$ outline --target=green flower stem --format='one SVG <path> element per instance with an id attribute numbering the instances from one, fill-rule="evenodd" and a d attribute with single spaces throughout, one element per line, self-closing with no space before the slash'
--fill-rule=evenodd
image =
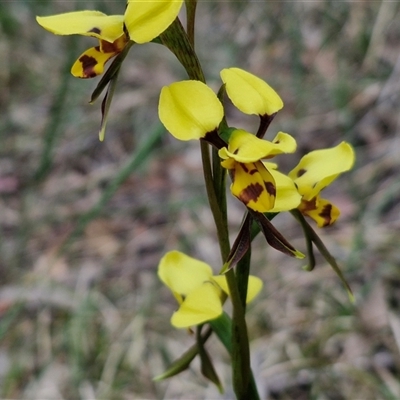
<path id="1" fill-rule="evenodd" d="M 234 270 L 231 269 L 225 273 L 229 289 L 231 301 L 233 306 L 232 321 L 232 351 L 231 355 L 232 359 L 233 381 L 234 389 L 237 399 L 249 399 L 247 391 L 250 380 L 250 356 L 249 345 L 246 322 L 245 319 L 245 311 L 242 304 L 236 279 Z"/>
<path id="2" fill-rule="evenodd" d="M 198 337 L 196 343 L 189 348 L 181 357 L 173 362 L 168 368 L 168 369 L 161 374 L 153 378 L 153 381 L 160 381 L 169 378 L 178 374 L 189 368 L 190 364 L 195 357 L 199 354 L 199 346 L 203 345 L 211 335 L 213 331 L 209 327 L 206 332 L 201 335 L 201 343 Z"/>
<path id="3" fill-rule="evenodd" d="M 186 8 L 187 30 L 187 34 L 189 41 L 194 49 L 195 27 L 195 16 L 197 4 L 197 0 L 185 0 Z"/>
<path id="4" fill-rule="evenodd" d="M 163 32 L 160 36 L 161 43 L 167 47 L 177 58 L 188 74 L 189 78 L 194 80 L 198 80 L 205 83 L 205 77 L 201 65 L 190 41 L 178 17 L 170 26 L 167 30 Z"/>
<path id="5" fill-rule="evenodd" d="M 229 236 L 228 232 L 226 210 L 221 210 L 218 200 L 214 185 L 213 175 L 212 174 L 209 146 L 206 142 L 201 140 L 200 143 L 202 160 L 203 170 L 207 194 L 210 206 L 216 226 L 222 260 L 224 260 L 228 257 L 230 250 Z"/>
<path id="6" fill-rule="evenodd" d="M 340 268 L 335 259 L 331 254 L 317 234 L 307 222 L 302 214 L 297 208 L 291 211 L 292 214 L 301 225 L 307 242 L 308 251 L 312 253 L 312 268 L 314 267 L 315 263 L 314 257 L 312 251 L 312 242 L 317 247 L 321 254 L 329 264 L 330 264 L 334 271 L 342 282 L 346 290 L 348 295 L 351 302 L 354 303 L 355 299 L 351 289 Z M 310 270 L 310 268 L 307 269 Z"/>
<path id="7" fill-rule="evenodd" d="M 251 251 L 251 245 L 243 257 L 238 263 L 236 269 L 236 279 L 237 281 L 239 294 L 242 305 L 245 310 L 246 306 L 246 301 L 249 275 L 250 271 Z"/>

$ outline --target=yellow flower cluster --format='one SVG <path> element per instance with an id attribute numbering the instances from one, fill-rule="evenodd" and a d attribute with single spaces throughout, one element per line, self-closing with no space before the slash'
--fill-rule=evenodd
<path id="1" fill-rule="evenodd" d="M 159 104 L 159 115 L 162 122 L 173 136 L 181 140 L 203 139 L 218 147 L 222 166 L 229 171 L 232 179 L 231 192 L 250 209 L 262 213 L 287 211 L 297 208 L 304 214 L 314 219 L 320 227 L 332 224 L 339 215 L 339 209 L 327 200 L 320 198 L 320 191 L 328 185 L 342 173 L 350 169 L 354 162 L 354 151 L 348 143 L 344 142 L 333 148 L 313 151 L 302 158 L 297 166 L 287 176 L 278 171 L 276 165 L 265 161 L 276 155 L 284 153 L 293 153 L 296 149 L 296 140 L 286 133 L 280 131 L 272 141 L 264 140 L 244 130 L 235 128 L 221 129 L 224 112 L 222 104 L 211 88 L 200 82 L 191 80 L 174 83 L 162 89 Z M 228 68 L 221 71 L 221 76 L 227 95 L 235 106 L 244 113 L 258 115 L 262 118 L 271 117 L 283 107 L 283 102 L 277 93 L 263 80 L 239 68 Z M 220 146 L 221 138 L 225 140 L 226 145 Z"/>

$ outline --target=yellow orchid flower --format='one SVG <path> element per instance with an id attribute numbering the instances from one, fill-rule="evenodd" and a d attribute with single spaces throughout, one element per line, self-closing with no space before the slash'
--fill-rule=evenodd
<path id="1" fill-rule="evenodd" d="M 72 66 L 71 72 L 75 77 L 84 78 L 92 78 L 103 73 L 105 65 L 109 60 L 121 52 L 129 41 L 132 40 L 137 43 L 145 43 L 152 40 L 163 32 L 176 18 L 184 0 L 171 0 L 147 1 L 129 0 L 126 10 L 124 15 L 107 15 L 99 11 L 84 10 L 43 17 L 36 17 L 37 22 L 44 28 L 57 35 L 71 35 L 75 34 L 96 37 L 99 41 L 99 46 L 93 47 L 85 51 Z M 125 34 L 124 25 L 127 32 Z"/>
<path id="2" fill-rule="evenodd" d="M 70 35 L 77 34 L 85 36 L 91 36 L 99 39 L 99 46 L 90 48 L 80 55 L 78 59 L 72 66 L 71 71 L 73 76 L 81 78 L 92 78 L 103 73 L 106 62 L 122 51 L 128 41 L 127 37 L 123 30 L 124 15 L 107 15 L 98 11 L 84 10 L 43 17 L 36 17 L 37 22 L 45 29 L 57 35 Z"/>
<path id="3" fill-rule="evenodd" d="M 254 75 L 244 70 L 237 68 L 225 68 L 220 73 L 221 78 L 225 85 L 228 96 L 234 105 L 241 111 L 246 114 L 254 114 L 262 116 L 267 115 L 271 115 L 283 108 L 283 101 L 279 96 L 266 82 Z"/>
<path id="4" fill-rule="evenodd" d="M 342 173 L 351 169 L 355 160 L 355 156 L 353 148 L 346 142 L 341 142 L 340 144 L 332 148 L 312 151 L 304 156 L 296 167 L 289 173 L 289 177 L 294 181 L 302 198 L 300 205 L 298 207 L 301 212 L 315 220 L 319 227 L 330 225 L 339 217 L 340 213 L 339 209 L 333 204 L 327 200 L 320 197 L 320 191 L 330 184 Z"/>
<path id="5" fill-rule="evenodd" d="M 170 133 L 179 140 L 193 140 L 204 139 L 211 143 L 218 148 L 223 167 L 231 171 L 232 183 L 230 192 L 252 210 L 263 213 L 274 209 L 276 193 L 274 177 L 261 161 L 282 153 L 293 153 L 296 148 L 296 143 L 293 137 L 280 131 L 272 142 L 264 140 L 241 129 L 226 129 L 219 136 L 218 129 L 224 116 L 224 112 L 222 104 L 211 88 L 199 81 L 189 80 L 174 83 L 162 89 L 159 102 L 159 116 L 161 121 Z M 243 112 L 264 115 L 276 113 L 283 105 L 282 101 L 275 91 L 262 80 L 247 72 L 236 68 L 229 68 L 221 71 L 221 76 L 225 84 L 228 95 L 236 106 Z M 299 197 L 289 199 L 287 204 L 291 205 L 297 201 Z"/>
<path id="6" fill-rule="evenodd" d="M 276 185 L 274 177 L 261 160 L 283 153 L 291 153 L 295 151 L 296 147 L 296 143 L 293 137 L 280 131 L 272 142 L 260 139 L 244 130 L 236 129 L 231 134 L 229 138 L 228 147 L 224 147 L 219 150 L 219 155 L 223 160 L 221 164 L 224 168 L 232 171 L 231 176 L 232 180 L 231 193 L 252 210 L 262 213 L 270 211 L 274 208 L 276 195 Z"/>
<path id="7" fill-rule="evenodd" d="M 221 275 L 217 276 L 213 275 L 211 267 L 207 264 L 201 261 L 188 256 L 178 251 L 171 251 L 164 255 L 159 264 L 158 271 L 158 275 L 161 281 L 169 288 L 180 305 L 178 310 L 172 315 L 171 324 L 177 328 L 186 328 L 212 320 L 219 317 L 223 313 L 222 292 L 229 294 L 225 277 Z M 258 294 L 262 287 L 262 282 L 258 277 L 250 276 L 248 287 L 247 302 L 249 302 Z"/>

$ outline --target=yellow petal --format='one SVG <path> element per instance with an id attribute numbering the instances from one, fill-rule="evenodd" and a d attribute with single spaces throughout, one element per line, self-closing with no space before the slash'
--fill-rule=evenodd
<path id="1" fill-rule="evenodd" d="M 223 69 L 220 74 L 222 80 L 226 86 L 226 91 L 233 104 L 241 111 L 246 114 L 267 115 L 271 115 L 280 110 L 283 106 L 283 102 L 279 96 L 266 82 L 254 75 L 248 72 L 238 68 L 229 68 L 227 69 Z"/>
<path id="2" fill-rule="evenodd" d="M 37 22 L 44 28 L 55 34 L 62 35 L 70 35 L 77 34 L 87 36 L 91 36 L 111 42 L 113 42 L 118 38 L 124 34 L 123 29 L 123 15 L 113 15 L 109 16 L 101 12 L 97 11 L 86 10 L 66 13 L 44 17 L 36 17 Z"/>
<path id="3" fill-rule="evenodd" d="M 153 1 L 149 0 L 145 1 L 141 0 L 129 0 L 125 14 L 125 24 L 131 39 L 138 43 L 144 43 L 149 42 L 168 28 L 178 15 L 183 2 L 183 0 L 163 0 Z"/>
<path id="4" fill-rule="evenodd" d="M 353 148 L 346 142 L 341 142 L 340 144 L 332 148 L 313 151 L 307 154 L 302 158 L 297 166 L 288 175 L 293 179 L 298 187 L 300 194 L 302 194 L 304 200 L 311 200 L 324 188 L 337 178 L 340 173 L 350 170 L 354 164 L 355 156 Z"/>
<path id="5" fill-rule="evenodd" d="M 225 159 L 229 157 L 239 162 L 246 163 L 253 162 L 273 156 L 282 153 L 291 153 L 295 151 L 296 147 L 296 142 L 293 137 L 283 132 L 279 132 L 275 139 L 271 142 L 258 138 L 254 135 L 238 128 L 231 135 L 229 139 L 228 149 L 224 148 L 220 149 L 219 154 L 221 158 Z"/>
<path id="6" fill-rule="evenodd" d="M 336 221 L 340 214 L 340 210 L 328 200 L 320 198 L 318 196 L 310 201 L 302 201 L 299 209 L 303 214 L 308 216 L 313 219 L 317 223 L 318 227 L 324 227 L 332 224 Z"/>
<path id="7" fill-rule="evenodd" d="M 180 140 L 186 140 L 199 139 L 205 136 L 207 132 L 212 132 L 217 128 L 223 117 L 224 113 L 222 105 L 213 91 L 206 85 L 198 81 L 181 81 L 162 88 L 159 103 L 159 116 L 161 121 L 170 133 L 176 138 Z"/>
<path id="8" fill-rule="evenodd" d="M 235 168 L 233 171 L 232 183 L 230 188 L 233 195 L 237 197 L 241 201 L 248 207 L 253 210 L 260 212 L 266 212 L 271 210 L 274 206 L 276 189 L 274 180 L 271 174 L 260 161 L 253 163 L 235 163 Z"/>
<path id="9" fill-rule="evenodd" d="M 248 303 L 252 301 L 260 291 L 262 289 L 263 285 L 262 281 L 260 278 L 250 275 L 249 277 L 247 295 L 246 299 L 246 303 Z M 229 295 L 231 295 L 230 294 L 226 278 L 224 275 L 216 275 L 218 276 L 213 276 L 212 279 L 220 286 L 223 291 Z"/>
<path id="10" fill-rule="evenodd" d="M 98 46 L 89 49 L 82 54 L 74 64 L 71 69 L 71 72 L 73 76 L 81 78 L 92 78 L 97 76 L 103 73 L 105 64 L 110 58 L 114 57 L 118 53 L 105 53 L 101 52 Z"/>
<path id="11" fill-rule="evenodd" d="M 277 212 L 288 211 L 294 209 L 298 207 L 301 201 L 302 197 L 299 193 L 292 179 L 280 172 L 276 170 L 271 168 L 271 163 L 263 163 L 267 168 L 273 177 L 275 182 L 276 188 L 276 195 L 274 207 L 269 212 Z"/>
<path id="12" fill-rule="evenodd" d="M 185 296 L 203 284 L 203 282 L 208 281 L 212 275 L 212 269 L 208 264 L 188 256 L 185 254 L 178 251 L 172 251 L 165 254 L 163 258 L 160 261 L 158 268 L 158 275 L 161 281 L 174 292 Z"/>
<path id="13" fill-rule="evenodd" d="M 171 322 L 172 325 L 178 328 L 182 328 L 197 325 L 216 318 L 220 316 L 223 310 L 220 295 L 220 289 L 212 282 L 209 281 L 204 283 L 199 287 L 189 293 L 178 310 L 172 315 Z"/>

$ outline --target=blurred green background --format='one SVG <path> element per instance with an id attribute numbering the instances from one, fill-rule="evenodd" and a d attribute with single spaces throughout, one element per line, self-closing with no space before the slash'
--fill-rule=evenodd
<path id="1" fill-rule="evenodd" d="M 217 272 L 221 266 L 212 219 L 205 198 L 198 143 L 179 143 L 161 128 L 156 114 L 159 88 L 187 76 L 169 51 L 156 44 L 134 45 L 123 66 L 111 110 L 105 142 L 99 142 L 100 102 L 87 104 L 97 80 L 78 80 L 68 72 L 78 55 L 97 42 L 91 38 L 54 36 L 37 25 L 34 17 L 87 8 L 123 14 L 125 1 L 16 1 L 0 3 L 0 399 L 231 399 L 229 356 L 214 337 L 207 344 L 227 392 L 223 396 L 200 375 L 198 362 L 180 376 L 157 384 L 151 380 L 194 342 L 189 332 L 172 328 L 168 321 L 176 305 L 171 295 L 158 281 L 155 268 L 164 252 L 177 248 L 210 263 Z M 220 69 L 237 65 L 267 80 L 280 94 L 285 104 L 266 135 L 270 140 L 280 129 L 293 135 L 298 143 L 298 154 L 279 157 L 281 168 L 288 172 L 305 152 L 347 140 L 355 146 L 358 162 L 352 171 L 344 175 L 324 192 L 343 212 L 335 226 L 317 231 L 339 262 L 355 293 L 356 303 L 351 304 L 338 278 L 324 260 L 318 258 L 318 266 L 312 273 L 301 270 L 305 262 L 288 258 L 268 247 L 261 236 L 254 243 L 252 273 L 264 279 L 264 290 L 249 308 L 248 317 L 254 373 L 263 399 L 400 399 L 400 260 L 399 245 L 400 223 L 400 135 L 400 19 L 398 2 L 342 1 L 286 2 L 250 1 L 199 2 L 196 47 L 210 85 L 218 90 Z M 273 223 L 299 250 L 306 251 L 300 228 L 290 215 L 279 215 Z M 228 109 L 230 124 L 255 131 L 258 120 Z M 232 239 L 237 233 L 244 209 L 238 201 L 229 199 Z"/>

